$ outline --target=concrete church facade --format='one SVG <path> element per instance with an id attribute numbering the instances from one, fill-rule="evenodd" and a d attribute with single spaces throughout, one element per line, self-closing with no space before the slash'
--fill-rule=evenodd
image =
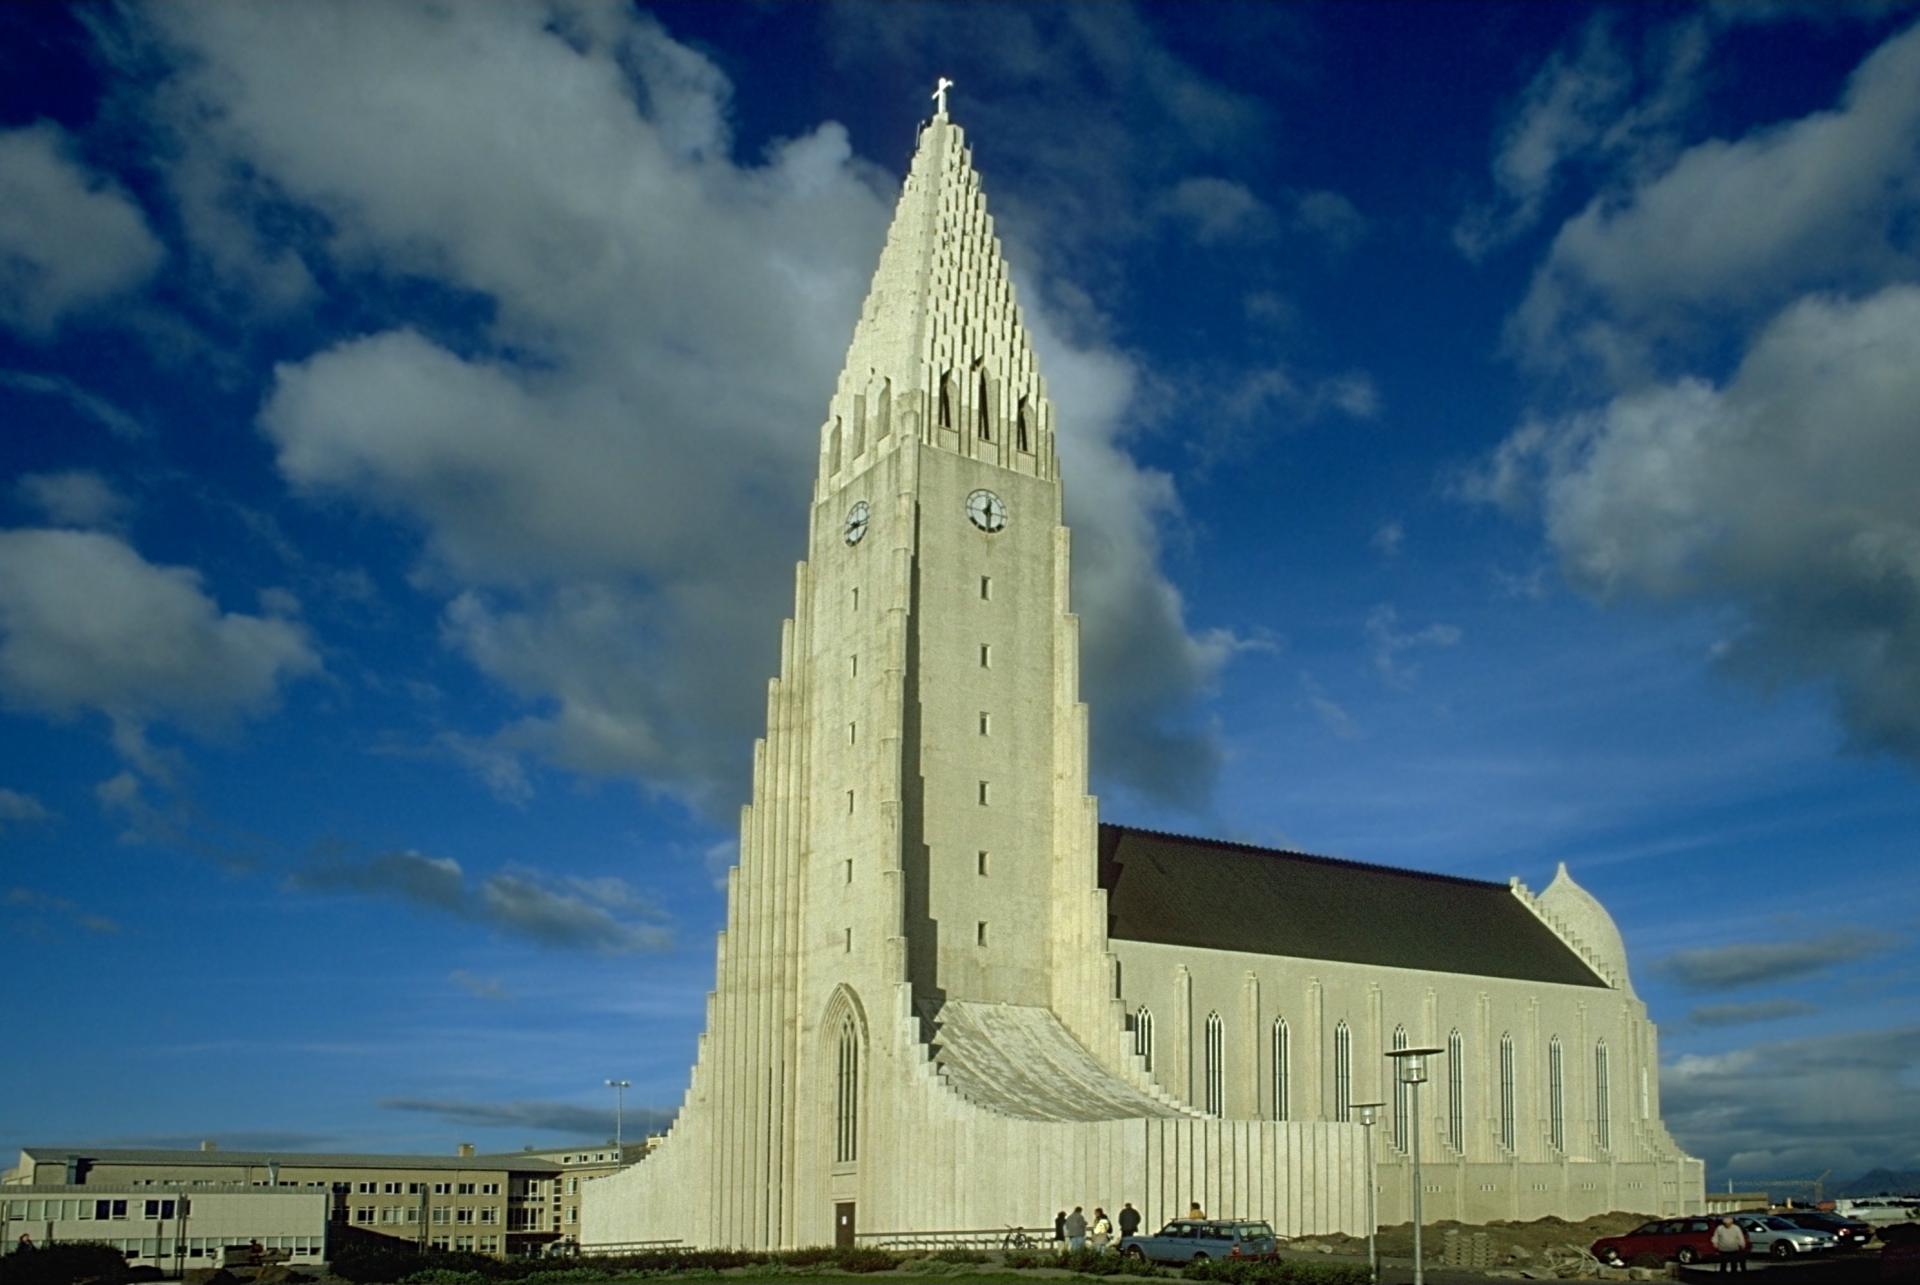
<path id="1" fill-rule="evenodd" d="M 964 138 L 942 103 L 921 137 L 822 432 L 808 543 L 767 706 L 694 1077 L 671 1132 L 648 1159 L 583 1190 L 582 1239 L 589 1247 L 669 1238 L 700 1246 L 791 1247 L 883 1233 L 1036 1225 L 1061 1207 L 1136 1204 L 1150 1225 L 1198 1200 L 1216 1216 L 1265 1217 L 1284 1235 L 1364 1230 L 1371 1144 L 1384 1220 L 1406 1217 L 1404 1103 L 1371 1133 L 1347 1117 L 1351 1102 L 1392 1099 L 1384 1051 L 1397 1041 L 1447 1047 L 1421 1103 L 1428 1216 L 1484 1218 L 1698 1207 L 1704 1176 L 1659 1122 L 1654 1031 L 1628 982 L 1622 942 L 1606 912 L 1563 873 L 1543 892 L 1101 826 L 1091 794 L 1053 418 Z"/>

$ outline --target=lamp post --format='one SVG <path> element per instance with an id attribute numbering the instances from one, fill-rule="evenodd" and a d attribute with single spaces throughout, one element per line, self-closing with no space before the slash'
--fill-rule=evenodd
<path id="1" fill-rule="evenodd" d="M 623 1155 L 622 1146 L 622 1134 L 624 1090 L 632 1085 L 629 1080 L 623 1079 L 606 1079 L 605 1085 L 616 1089 L 616 1129 L 615 1142 L 617 1155 Z"/>
<path id="2" fill-rule="evenodd" d="M 1394 1060 L 1397 1083 L 1409 1086 L 1411 1121 L 1411 1184 L 1414 1270 L 1413 1285 L 1424 1285 L 1422 1253 L 1422 1186 L 1420 1153 L 1419 1086 L 1427 1080 L 1427 1058 L 1442 1054 L 1443 1050 L 1437 1047 L 1392 1049 L 1385 1055 Z"/>
<path id="3" fill-rule="evenodd" d="M 1367 1159 L 1366 1194 L 1366 1209 L 1369 1279 L 1377 1283 L 1379 1275 L 1375 1241 L 1377 1226 L 1374 1155 L 1371 1139 L 1371 1129 L 1376 1122 L 1378 1109 L 1385 1103 L 1358 1103 L 1350 1105 L 1350 1112 L 1357 1113 L 1358 1120 L 1365 1130 Z"/>

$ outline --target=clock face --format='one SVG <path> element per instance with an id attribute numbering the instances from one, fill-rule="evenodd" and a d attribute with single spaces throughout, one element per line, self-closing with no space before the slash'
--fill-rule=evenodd
<path id="1" fill-rule="evenodd" d="M 979 529 L 990 534 L 1002 530 L 1007 524 L 1007 508 L 1005 502 L 994 492 L 984 489 L 977 489 L 970 494 L 966 503 L 967 514 L 971 522 Z"/>
<path id="2" fill-rule="evenodd" d="M 854 504 L 846 517 L 843 531 L 845 542 L 850 546 L 857 544 L 865 535 L 870 519 L 870 509 L 867 501 L 861 500 Z"/>

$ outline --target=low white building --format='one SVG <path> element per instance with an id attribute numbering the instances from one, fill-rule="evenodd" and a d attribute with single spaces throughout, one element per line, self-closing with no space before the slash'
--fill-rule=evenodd
<path id="1" fill-rule="evenodd" d="M 131 1264 L 157 1267 L 170 1276 L 188 1269 L 220 1266 L 224 1247 L 258 1245 L 262 1250 L 283 1251 L 290 1264 L 314 1264 L 327 1260 L 330 1195 L 321 1191 L 248 1187 L 172 1189 L 130 1184 L 42 1185 L 7 1186 L 0 1194 L 0 1243 L 12 1247 L 26 1234 L 38 1246 L 75 1242 L 101 1243 L 123 1251 Z"/>

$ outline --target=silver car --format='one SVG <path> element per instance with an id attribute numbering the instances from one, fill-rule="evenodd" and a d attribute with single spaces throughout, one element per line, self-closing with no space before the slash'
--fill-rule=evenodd
<path id="1" fill-rule="evenodd" d="M 1832 1251 L 1838 1243 L 1831 1233 L 1802 1227 L 1782 1217 L 1767 1215 L 1738 1216 L 1735 1221 L 1746 1232 L 1754 1253 L 1766 1253 L 1776 1258 L 1787 1258 L 1804 1253 Z"/>

